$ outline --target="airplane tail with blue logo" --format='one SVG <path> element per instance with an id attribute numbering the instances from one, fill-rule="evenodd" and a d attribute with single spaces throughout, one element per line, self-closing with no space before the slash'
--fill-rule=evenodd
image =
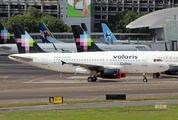
<path id="1" fill-rule="evenodd" d="M 0 23 L 0 44 L 7 44 L 16 43 L 16 41 L 11 35 L 5 27 Z"/>
<path id="2" fill-rule="evenodd" d="M 113 42 L 116 42 L 118 40 L 116 38 L 108 27 L 105 23 L 101 23 L 103 34 L 104 36 L 104 40 L 105 42 L 113 44 Z"/>
<path id="3" fill-rule="evenodd" d="M 76 45 L 78 53 L 79 52 L 87 52 L 98 51 L 102 51 L 94 42 L 82 28 L 78 25 L 72 25 L 72 27 L 71 25 L 72 29 Z"/>
<path id="4" fill-rule="evenodd" d="M 43 43 L 64 43 L 64 42 L 57 40 L 52 34 L 45 24 L 41 22 L 39 22 L 39 26 L 41 38 Z"/>
<path id="5" fill-rule="evenodd" d="M 15 25 L 17 24 L 13 25 L 12 26 L 14 33 L 15 37 L 17 41 L 17 43 L 16 41 L 19 53 L 42 53 L 46 52 L 42 50 L 34 40 L 28 33 L 21 25 Z"/>

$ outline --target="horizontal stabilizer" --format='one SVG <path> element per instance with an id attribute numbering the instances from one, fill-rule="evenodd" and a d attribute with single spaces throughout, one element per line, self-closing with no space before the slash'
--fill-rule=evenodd
<path id="1" fill-rule="evenodd" d="M 11 47 L 3 46 L 2 47 L 1 45 L 0 50 L 6 50 L 4 51 L 11 50 Z"/>
<path id="2" fill-rule="evenodd" d="M 20 61 L 21 60 L 29 62 L 34 60 L 32 58 L 22 57 L 14 55 L 12 55 L 8 56 L 12 59 L 19 60 Z"/>

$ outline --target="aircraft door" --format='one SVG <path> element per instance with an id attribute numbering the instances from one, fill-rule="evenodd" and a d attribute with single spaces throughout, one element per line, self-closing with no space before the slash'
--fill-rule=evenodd
<path id="1" fill-rule="evenodd" d="M 46 54 L 47 55 L 43 55 L 42 58 L 42 65 L 48 65 L 48 55 Z"/>

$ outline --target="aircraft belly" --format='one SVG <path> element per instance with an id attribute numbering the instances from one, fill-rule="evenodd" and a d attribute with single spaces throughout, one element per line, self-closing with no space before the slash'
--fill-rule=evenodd
<path id="1" fill-rule="evenodd" d="M 132 65 L 125 66 L 127 65 L 124 66 L 124 72 L 129 73 L 138 73 L 142 72 L 142 67 L 139 65 L 135 64 L 135 65 L 130 66 Z"/>
<path id="2" fill-rule="evenodd" d="M 74 73 L 74 67 L 70 65 L 65 65 L 67 64 L 63 65 L 61 63 L 57 63 L 55 64 L 49 64 L 50 68 L 49 69 L 54 71 L 63 72 L 67 72 Z"/>

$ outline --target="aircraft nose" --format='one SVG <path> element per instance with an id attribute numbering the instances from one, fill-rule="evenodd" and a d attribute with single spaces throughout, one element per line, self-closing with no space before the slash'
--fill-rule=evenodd
<path id="1" fill-rule="evenodd" d="M 169 69 L 170 68 L 169 64 L 165 63 L 162 63 L 164 64 L 159 67 L 162 68 L 163 71 L 165 71 Z"/>

